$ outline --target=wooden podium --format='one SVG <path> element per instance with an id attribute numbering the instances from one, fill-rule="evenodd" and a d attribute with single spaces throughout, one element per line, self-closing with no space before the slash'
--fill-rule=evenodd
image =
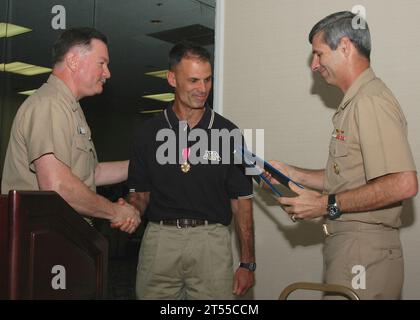
<path id="1" fill-rule="evenodd" d="M 106 289 L 108 250 L 108 244 L 106 239 L 90 225 L 55 192 L 31 191 L 17 191 L 11 190 L 9 196 L 0 196 L 0 299 L 105 299 Z"/>

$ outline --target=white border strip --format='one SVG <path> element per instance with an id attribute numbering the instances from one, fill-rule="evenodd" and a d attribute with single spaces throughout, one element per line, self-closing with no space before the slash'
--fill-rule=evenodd
<path id="1" fill-rule="evenodd" d="M 214 55 L 215 59 L 214 66 L 214 102 L 213 107 L 216 112 L 222 115 L 223 113 L 223 88 L 224 52 L 224 42 L 225 20 L 225 0 L 216 0 L 215 32 L 215 38 Z"/>

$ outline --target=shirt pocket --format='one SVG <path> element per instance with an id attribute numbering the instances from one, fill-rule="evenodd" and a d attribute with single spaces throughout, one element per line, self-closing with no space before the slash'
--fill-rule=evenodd
<path id="1" fill-rule="evenodd" d="M 329 149 L 330 155 L 334 158 L 338 158 L 347 157 L 348 155 L 348 146 L 346 142 L 336 141 L 338 140 L 332 140 L 330 144 L 330 148 Z"/>
<path id="2" fill-rule="evenodd" d="M 340 188 L 349 181 L 350 175 L 349 168 L 352 166 L 349 162 L 349 149 L 347 143 L 343 141 L 338 141 L 335 139 L 333 139 L 330 144 L 329 151 L 330 155 L 328 165 L 328 169 L 329 175 L 331 182 L 334 186 L 340 186 Z"/>
<path id="3" fill-rule="evenodd" d="M 76 136 L 75 138 L 72 159 L 72 166 L 71 171 L 83 181 L 89 178 L 89 177 L 93 172 L 94 167 L 93 166 L 94 161 L 93 157 L 92 148 L 87 138 L 80 136 Z"/>

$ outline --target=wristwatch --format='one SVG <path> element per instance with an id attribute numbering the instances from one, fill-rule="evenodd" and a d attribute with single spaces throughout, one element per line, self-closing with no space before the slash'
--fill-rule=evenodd
<path id="1" fill-rule="evenodd" d="M 251 271 L 255 271 L 256 269 L 256 263 L 248 263 L 240 262 L 239 267 L 247 269 Z"/>
<path id="2" fill-rule="evenodd" d="M 255 271 L 256 269 L 256 263 L 248 263 L 240 262 L 239 267 L 247 269 L 251 271 Z"/>
<path id="3" fill-rule="evenodd" d="M 327 215 L 328 219 L 333 220 L 334 220 L 340 217 L 342 213 L 337 204 L 336 199 L 336 195 L 334 194 L 329 194 L 328 196 Z"/>

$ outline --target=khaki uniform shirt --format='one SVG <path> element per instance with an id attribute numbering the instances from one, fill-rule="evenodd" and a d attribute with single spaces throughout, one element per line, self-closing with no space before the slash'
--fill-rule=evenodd
<path id="1" fill-rule="evenodd" d="M 10 139 L 6 155 L 2 178 L 1 192 L 6 195 L 10 189 L 23 190 L 39 190 L 33 161 L 46 154 L 52 154 L 71 169 L 72 173 L 88 186 L 92 191 L 96 191 L 94 175 L 97 162 L 97 155 L 91 137 L 91 132 L 79 103 L 75 99 L 70 90 L 59 78 L 51 75 L 46 83 L 24 102 L 19 109 L 13 122 Z"/>
<path id="2" fill-rule="evenodd" d="M 333 117 L 334 128 L 329 149 L 329 156 L 325 174 L 324 193 L 336 193 L 353 189 L 366 184 L 369 180 L 392 173 L 416 170 L 413 158 L 407 138 L 407 125 L 406 120 L 399 104 L 391 92 L 380 79 L 376 77 L 372 69 L 367 68 L 350 87 Z M 377 224 L 381 223 L 388 226 L 397 227 L 401 225 L 400 217 L 402 210 L 402 204 L 400 203 L 389 208 L 367 212 L 357 213 L 346 213 L 336 220 L 349 221 L 358 221 Z"/>

